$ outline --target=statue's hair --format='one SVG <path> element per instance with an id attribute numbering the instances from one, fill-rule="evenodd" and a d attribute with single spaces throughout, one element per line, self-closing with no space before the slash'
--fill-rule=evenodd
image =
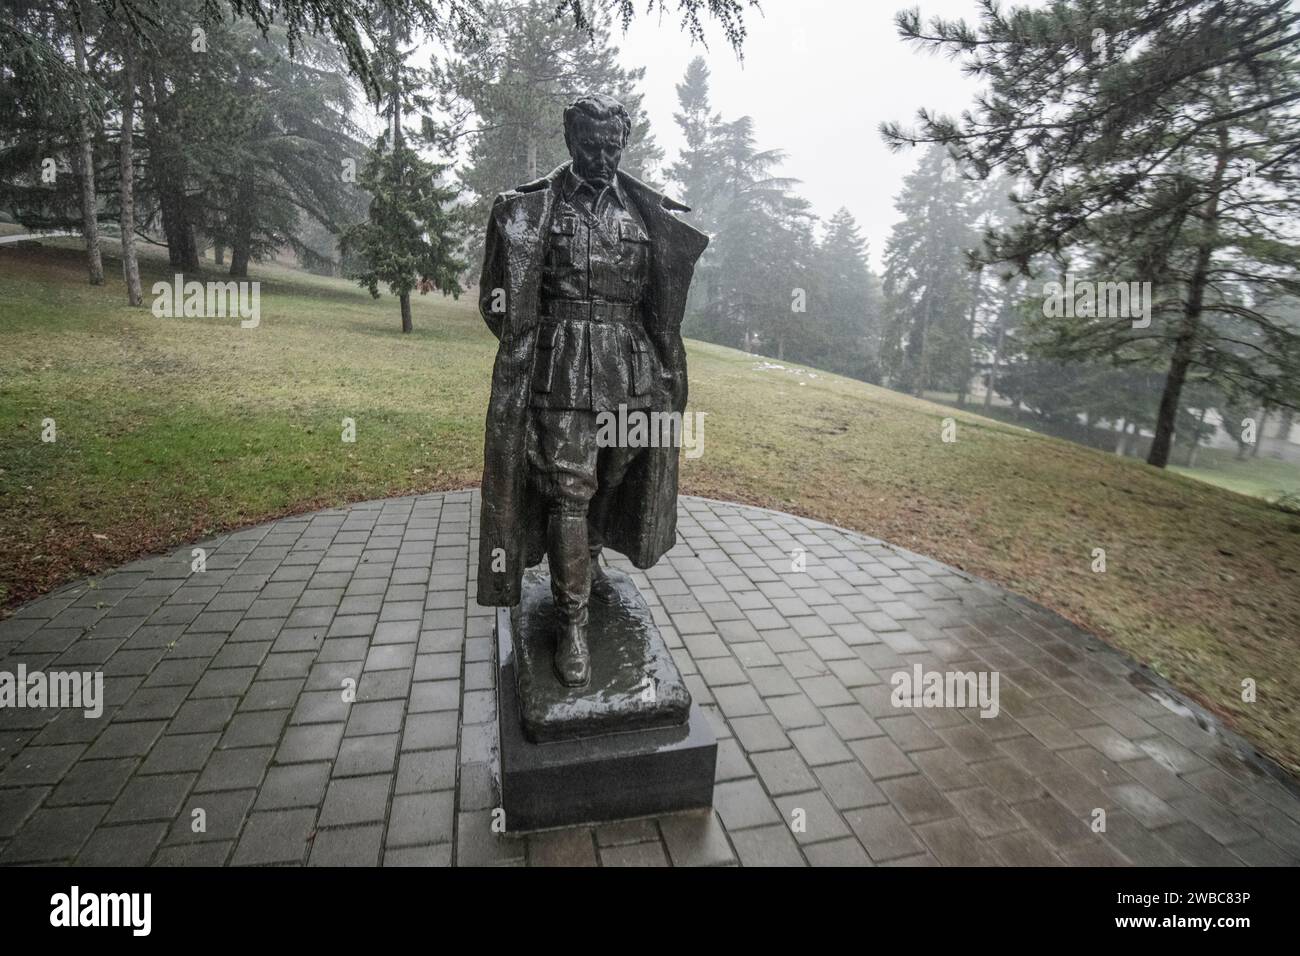
<path id="1" fill-rule="evenodd" d="M 612 97 L 602 94 L 589 93 L 578 96 L 563 112 L 564 128 L 566 145 L 568 144 L 573 126 L 580 114 L 597 122 L 615 119 L 621 123 L 623 130 L 623 142 L 626 146 L 631 130 L 631 121 L 628 112 L 620 102 Z"/>

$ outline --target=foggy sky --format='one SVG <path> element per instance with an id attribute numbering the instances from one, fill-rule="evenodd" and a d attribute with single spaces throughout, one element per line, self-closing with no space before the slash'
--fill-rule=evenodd
<path id="1" fill-rule="evenodd" d="M 703 54 L 709 66 L 712 107 L 726 120 L 752 115 L 759 149 L 780 148 L 788 155 L 778 174 L 803 180 L 795 191 L 812 202 L 814 212 L 825 220 L 842 204 L 855 216 L 868 243 L 873 267 L 878 269 L 889 228 L 898 218 L 892 200 L 918 159 L 919 147 L 891 155 L 876 130 L 880 121 L 897 120 L 910 125 L 919 106 L 952 115 L 971 104 L 980 84 L 962 75 L 958 63 L 923 51 L 898 39 L 892 20 L 896 11 L 918 3 L 926 20 L 935 15 L 974 21 L 977 10 L 974 0 L 764 0 L 762 15 L 746 10 L 748 32 L 742 65 L 716 29 L 709 32 L 707 52 L 678 29 L 676 17 L 639 15 L 626 35 L 613 31 L 624 67 L 646 66 L 644 105 L 667 164 L 675 159 L 683 141 L 671 114 L 678 108 L 675 89 L 692 57 Z"/>

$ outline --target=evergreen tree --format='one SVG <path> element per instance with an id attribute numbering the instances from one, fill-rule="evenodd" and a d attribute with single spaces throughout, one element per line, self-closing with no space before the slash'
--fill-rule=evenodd
<path id="1" fill-rule="evenodd" d="M 435 143 L 449 156 L 463 143 L 468 143 L 466 158 L 457 175 L 472 197 L 464 212 L 471 259 L 481 257 L 482 228 L 494 197 L 502 191 L 545 175 L 570 158 L 563 139 L 563 108 L 584 92 L 602 92 L 621 101 L 632 119 L 631 135 L 623 153 L 620 169 L 644 181 L 653 182 L 653 171 L 661 156 L 641 105 L 644 69 L 625 70 L 618 63 L 618 48 L 612 42 L 607 18 L 592 19 L 589 30 L 575 30 L 568 20 L 557 17 L 555 0 L 492 1 L 485 8 L 483 27 L 474 38 L 462 39 L 444 62 L 435 62 L 432 84 L 439 92 L 440 112 L 451 119 L 440 129 Z"/>
<path id="2" fill-rule="evenodd" d="M 968 72 L 990 79 L 991 91 L 960 121 L 922 113 L 919 131 L 883 128 L 891 143 L 946 142 L 981 175 L 1000 168 L 1023 180 L 1021 223 L 992 237 L 987 257 L 1029 270 L 1033 259 L 1046 253 L 1061 267 L 1084 265 L 1094 281 L 1149 281 L 1157 291 L 1152 314 L 1135 323 L 1131 315 L 1089 315 L 1042 325 L 1058 357 L 1138 363 L 1165 370 L 1148 462 L 1162 468 L 1169 459 L 1185 384 L 1197 381 L 1244 388 L 1263 402 L 1283 403 L 1300 373 L 1300 338 L 1260 304 L 1296 290 L 1300 253 L 1291 225 L 1300 202 L 1300 182 L 1291 171 L 1300 118 L 1290 105 L 1300 100 L 1295 15 L 1284 0 L 1184 0 L 1060 0 L 1043 9 L 984 8 L 979 28 L 940 20 L 924 28 L 915 11 L 899 15 L 899 31 L 911 40 L 963 56 Z"/>
<path id="3" fill-rule="evenodd" d="M 434 124 L 428 113 L 429 97 L 423 92 L 427 74 L 407 66 L 409 39 L 398 21 L 392 19 L 385 43 L 375 55 L 381 67 L 384 116 L 387 126 L 372 149 L 360 180 L 372 197 L 367 221 L 348 227 L 340 244 L 345 254 L 355 254 L 364 264 L 356 279 L 378 299 L 380 282 L 399 298 L 402 333 L 412 332 L 410 294 L 418 285 L 423 292 L 436 288 L 457 298 L 459 294 L 459 274 L 466 264 L 456 257 L 452 223 L 446 207 L 458 195 L 456 190 L 440 183 L 448 166 L 425 161 L 409 143 L 426 139 Z M 412 114 L 420 120 L 420 132 L 405 129 Z"/>
<path id="4" fill-rule="evenodd" d="M 881 345 L 882 366 L 891 386 L 918 396 L 925 389 L 964 391 L 973 344 L 969 318 L 975 282 L 965 256 L 978 242 L 974 226 L 976 212 L 970 201 L 971 183 L 963 178 L 944 149 L 935 146 L 924 152 L 916 169 L 905 178 L 903 188 L 894 205 L 904 218 L 893 227 L 885 249 L 884 293 L 886 314 Z"/>
<path id="5" fill-rule="evenodd" d="M 861 236 L 856 222 L 847 209 L 841 207 L 827 222 L 825 235 L 817 250 L 816 263 L 820 293 L 815 304 L 817 312 L 825 316 L 827 347 L 816 364 L 826 369 L 869 381 L 879 381 L 878 359 L 883 301 L 879 281 L 868 267 L 866 242 Z"/>

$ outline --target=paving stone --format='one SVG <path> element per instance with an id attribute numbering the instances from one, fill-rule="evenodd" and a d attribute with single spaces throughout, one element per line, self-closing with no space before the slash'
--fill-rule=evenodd
<path id="1" fill-rule="evenodd" d="M 172 826 L 166 842 L 170 845 L 181 843 L 199 843 L 217 840 L 232 841 L 237 837 L 253 803 L 256 793 L 251 789 L 196 793 L 191 795 Z"/>
<path id="2" fill-rule="evenodd" d="M 0 772 L 0 787 L 32 786 L 58 783 L 87 748 L 79 743 L 60 746 L 28 746 Z"/>
<path id="3" fill-rule="evenodd" d="M 392 775 L 376 775 L 367 777 L 336 779 L 330 783 L 320 813 L 320 826 L 338 826 L 384 820 Z"/>
<path id="4" fill-rule="evenodd" d="M 299 809 L 250 814 L 231 861 L 232 865 L 263 865 L 275 863 L 297 863 L 304 861 L 310 845 L 309 841 L 315 829 L 316 809 Z"/>
<path id="5" fill-rule="evenodd" d="M 227 862 L 234 844 L 228 841 L 222 842 L 184 844 L 165 846 L 158 850 L 153 859 L 152 866 L 175 867 L 193 866 L 198 867 L 220 867 Z"/>
<path id="6" fill-rule="evenodd" d="M 83 759 L 103 759 L 136 756 L 144 757 L 150 750 L 167 725 L 167 721 L 144 721 L 129 723 L 112 723 L 106 728 L 95 742 L 83 755 Z"/>
<path id="7" fill-rule="evenodd" d="M 197 774 L 169 774 L 147 777 L 137 777 L 129 781 L 105 817 L 106 823 L 120 823 L 153 820 L 172 820 L 179 812 L 183 802 L 196 780 Z"/>
<path id="8" fill-rule="evenodd" d="M 777 806 L 798 843 L 802 844 L 823 841 L 847 836 L 850 832 L 826 796 L 819 789 L 803 793 L 776 797 Z"/>
<path id="9" fill-rule="evenodd" d="M 267 771 L 255 804 L 257 810 L 271 810 L 318 806 L 324 797 L 330 777 L 331 766 L 327 763 L 295 764 L 272 767 Z"/>
<path id="10" fill-rule="evenodd" d="M 458 813 L 457 821 L 456 865 L 471 866 L 507 865 L 524 862 L 527 841 L 513 836 L 492 832 L 492 814 L 485 810 Z"/>
<path id="11" fill-rule="evenodd" d="M 414 847 L 390 848 L 384 851 L 383 865 L 387 867 L 392 866 L 427 867 L 448 867 L 452 865 L 452 844 L 433 845 Z"/>
<path id="12" fill-rule="evenodd" d="M 767 792 L 775 796 L 783 794 L 809 790 L 817 786 L 817 782 L 797 751 L 791 749 L 787 750 L 765 752 L 753 755 L 753 765 Z"/>
<path id="13" fill-rule="evenodd" d="M 549 831 L 528 835 L 527 861 L 529 866 L 550 867 L 593 867 L 598 864 L 592 830 L 585 827 Z"/>
<path id="14" fill-rule="evenodd" d="M 621 844 L 651 842 L 659 838 L 658 824 L 655 819 L 644 818 L 605 824 L 597 827 L 595 833 L 597 845 L 601 847 L 613 846 Z"/>
<path id="15" fill-rule="evenodd" d="M 416 793 L 453 788 L 456 782 L 456 754 L 453 748 L 441 750 L 409 752 L 401 754 L 397 775 L 395 790 L 396 794 Z"/>
<path id="16" fill-rule="evenodd" d="M 661 867 L 669 865 L 661 842 L 630 844 L 600 848 L 601 865 L 607 867 Z"/>
<path id="17" fill-rule="evenodd" d="M 998 860 L 994 853 L 985 847 L 973 830 L 962 819 L 954 818 L 918 825 L 915 830 L 941 864 L 956 866 L 984 866 L 995 864 Z"/>
<path id="18" fill-rule="evenodd" d="M 780 821 L 781 817 L 772 802 L 756 779 L 740 780 L 715 785 L 713 804 L 728 831 L 733 833 L 742 828 Z"/>
<path id="19" fill-rule="evenodd" d="M 406 794 L 394 797 L 388 824 L 386 843 L 388 847 L 433 843 L 448 843 L 452 842 L 455 806 L 453 790 Z"/>
<path id="20" fill-rule="evenodd" d="M 803 728 L 790 731 L 789 735 L 792 743 L 810 766 L 816 766 L 842 762 L 853 758 L 853 754 L 835 734 L 829 726 L 822 725 L 818 727 Z"/>
<path id="21" fill-rule="evenodd" d="M 463 865 L 935 865 L 1294 865 L 1300 862 L 1300 800 L 1237 757 L 1219 730 L 1168 709 L 1129 683 L 1127 661 L 1066 622 L 983 583 L 861 535 L 742 506 L 680 498 L 678 548 L 637 578 L 695 696 L 719 736 L 714 810 L 532 835 L 496 834 L 494 610 L 472 602 L 478 502 L 475 492 L 456 492 L 358 504 L 213 539 L 205 578 L 191 579 L 187 549 L 103 576 L 93 593 L 78 584 L 33 603 L 0 625 L 0 654 L 19 647 L 29 668 L 62 665 L 106 671 L 104 714 L 0 712 L 0 862 L 186 865 L 264 864 Z M 990 720 L 973 708 L 896 708 L 889 678 L 918 664 L 929 669 L 1000 672 L 1000 713 Z M 1094 807 L 1107 808 L 1107 830 L 1095 835 L 1089 825 Z M 790 553 L 800 546 L 809 560 L 804 573 L 790 573 Z"/>
<path id="22" fill-rule="evenodd" d="M 1061 866 L 1063 861 L 1037 836 L 1029 830 L 1022 830 L 1001 835 L 988 840 L 988 845 L 1002 864 L 1010 866 Z"/>
<path id="23" fill-rule="evenodd" d="M 730 833 L 736 852 L 743 865 L 749 867 L 799 867 L 807 865 L 792 835 L 785 825 L 780 824 Z"/>
<path id="24" fill-rule="evenodd" d="M 990 790 L 984 787 L 974 787 L 970 789 L 946 792 L 944 796 L 961 814 L 971 828 L 981 837 L 990 837 L 1014 831 L 1021 827 L 1021 823 L 1009 806 Z"/>
<path id="25" fill-rule="evenodd" d="M 873 864 L 855 837 L 846 838 L 807 846 L 804 851 L 810 865 L 818 867 L 867 867 Z"/>
<path id="26" fill-rule="evenodd" d="M 167 735 L 160 738 L 139 768 L 139 774 L 175 773 L 185 771 L 199 771 L 203 769 L 217 743 L 220 735 L 216 733 Z"/>
<path id="27" fill-rule="evenodd" d="M 872 779 L 879 781 L 891 778 L 915 773 L 917 769 L 902 751 L 891 741 L 885 738 L 874 738 L 849 742 L 848 747 L 863 765 Z"/>
<path id="28" fill-rule="evenodd" d="M 0 854 L 0 864 L 63 860 L 71 859 L 87 840 L 109 808 L 104 805 L 40 809 L 30 817 Z"/>
<path id="29" fill-rule="evenodd" d="M 27 819 L 41 804 L 51 792 L 48 788 L 27 787 L 19 789 L 0 789 L 0 838 L 8 838 L 16 834 Z M 73 799 L 59 802 L 70 803 L 92 802 Z"/>
<path id="30" fill-rule="evenodd" d="M 914 825 L 954 816 L 956 812 L 952 804 L 920 773 L 908 776 L 882 780 L 878 785 L 889 801 L 909 823 Z"/>
<path id="31" fill-rule="evenodd" d="M 710 811 L 700 811 L 663 817 L 659 818 L 659 826 L 671 860 L 674 866 L 711 866 L 728 865 L 736 861 L 736 855 L 732 850 L 717 813 Z"/>
<path id="32" fill-rule="evenodd" d="M 873 861 L 877 863 L 918 853 L 926 849 L 892 806 L 877 806 L 845 811 L 844 818 Z"/>

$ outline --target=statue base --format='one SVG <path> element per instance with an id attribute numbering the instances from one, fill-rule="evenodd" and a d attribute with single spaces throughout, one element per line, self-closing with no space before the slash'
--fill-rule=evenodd
<path id="1" fill-rule="evenodd" d="M 608 570 L 616 599 L 607 604 L 591 602 L 588 630 L 592 659 L 592 681 L 584 688 L 564 688 L 552 668 L 556 631 L 549 576 L 536 568 L 525 572 L 519 606 L 497 611 L 498 705 L 502 800 L 507 831 L 522 831 L 613 820 L 711 806 L 717 740 L 703 712 L 691 698 L 639 590 L 625 573 Z"/>

